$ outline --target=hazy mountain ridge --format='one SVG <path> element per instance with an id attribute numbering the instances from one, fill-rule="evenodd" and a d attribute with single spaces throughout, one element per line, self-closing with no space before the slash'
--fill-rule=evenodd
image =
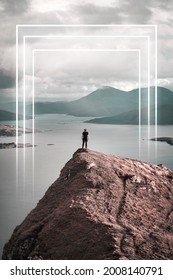
<path id="1" fill-rule="evenodd" d="M 63 114 L 67 114 L 75 116 L 84 116 L 88 117 L 89 116 L 94 117 L 111 116 L 116 113 L 120 113 L 129 109 L 129 104 L 131 104 L 131 109 L 135 109 L 138 101 L 132 98 L 132 95 L 127 96 L 127 93 L 123 91 L 110 87 L 104 87 L 93 92 L 86 96 L 74 101 L 66 102 L 35 102 L 35 114 Z M 32 112 L 32 104 L 27 107 L 27 112 Z"/>
<path id="2" fill-rule="evenodd" d="M 2 121 L 15 120 L 16 118 L 16 114 L 14 113 L 3 110 L 0 110 L 0 120 Z"/>
<path id="3" fill-rule="evenodd" d="M 66 114 L 77 116 L 96 117 L 110 117 L 124 113 L 136 110 L 138 111 L 139 105 L 139 89 L 135 89 L 131 91 L 127 92 L 116 89 L 112 87 L 104 87 L 93 92 L 86 96 L 74 101 L 66 102 L 56 102 L 52 103 L 44 102 L 35 103 L 35 114 L 51 113 Z M 162 87 L 158 87 L 157 92 L 157 101 L 158 107 L 166 105 L 173 104 L 173 92 L 167 89 Z M 148 103 L 148 88 L 141 88 L 141 107 L 143 108 L 147 107 Z M 151 86 L 150 91 L 150 107 L 151 109 L 155 108 L 155 88 Z"/>
<path id="4" fill-rule="evenodd" d="M 94 123 L 117 124 L 139 124 L 139 89 L 135 89 L 127 92 L 111 87 L 104 87 L 99 89 L 98 89 L 86 96 L 74 101 L 40 102 L 35 102 L 34 107 L 35 114 L 66 114 L 75 116 L 90 117 L 95 118 L 88 122 Z M 158 118 L 160 124 L 173 124 L 172 114 L 171 112 L 173 104 L 173 92 L 167 89 L 162 87 L 157 87 L 157 96 Z M 155 87 L 150 87 L 148 93 L 148 88 L 141 88 L 141 108 L 142 122 L 143 124 L 148 123 L 148 102 L 150 104 L 151 123 L 155 123 Z M 32 104 L 26 104 L 26 115 L 32 115 Z M 19 106 L 20 113 L 22 113 L 22 106 Z M 148 96 L 150 96 L 150 103 L 148 100 Z"/>
<path id="5" fill-rule="evenodd" d="M 9 121 L 16 120 L 16 113 L 11 112 L 4 110 L 0 110 L 0 121 Z M 23 116 L 22 115 L 18 115 L 18 119 L 21 120 L 23 119 Z M 26 116 L 26 119 L 30 119 L 30 117 L 28 116 Z"/>
<path id="6" fill-rule="evenodd" d="M 110 116 L 113 114 L 117 113 L 117 114 L 122 112 L 123 111 L 127 111 L 129 107 L 128 103 L 130 102 L 132 108 L 134 109 L 136 106 L 137 100 L 134 100 L 132 95 L 128 95 L 126 92 L 116 89 L 112 87 L 105 87 L 101 89 L 98 89 L 87 96 L 80 99 L 71 103 L 72 105 L 72 109 L 69 113 L 76 116 Z M 127 102 L 124 101 L 127 100 Z"/>
<path id="7" fill-rule="evenodd" d="M 108 124 L 122 124 L 129 125 L 133 124 L 138 125 L 139 123 L 139 110 L 135 110 L 127 112 L 121 114 L 109 117 L 97 118 L 92 119 L 88 121 L 85 122 L 87 123 Z M 173 123 L 173 104 L 169 105 L 160 106 L 157 110 L 157 124 L 162 125 L 172 125 Z M 146 124 L 150 123 L 152 125 L 156 124 L 155 123 L 155 110 L 153 107 L 150 111 L 150 116 L 148 121 L 148 108 L 143 108 L 141 111 L 141 124 Z"/>

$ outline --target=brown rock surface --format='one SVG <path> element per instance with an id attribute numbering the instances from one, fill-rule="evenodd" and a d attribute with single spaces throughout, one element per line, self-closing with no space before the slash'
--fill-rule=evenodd
<path id="1" fill-rule="evenodd" d="M 21 225 L 16 227 L 10 240 L 4 247 L 3 255 L 2 259 L 173 259 L 173 172 L 165 167 L 161 167 L 140 161 L 117 157 L 88 150 L 79 149 L 61 171 L 60 177 L 53 183 L 44 196 L 26 218 Z"/>

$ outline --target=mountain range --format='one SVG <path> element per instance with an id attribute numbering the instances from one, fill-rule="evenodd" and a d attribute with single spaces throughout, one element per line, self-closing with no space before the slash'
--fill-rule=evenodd
<path id="1" fill-rule="evenodd" d="M 139 124 L 139 89 L 135 89 L 127 92 L 111 87 L 103 87 L 93 92 L 86 96 L 74 101 L 68 102 L 39 102 L 35 103 L 35 114 L 41 114 L 50 113 L 67 114 L 75 116 L 91 117 L 91 120 L 87 121 L 91 123 L 106 124 Z M 158 115 L 157 124 L 173 124 L 173 92 L 167 89 L 162 87 L 157 87 L 157 111 Z M 148 124 L 148 88 L 141 88 L 141 124 Z M 150 101 L 149 99 L 150 107 L 150 123 L 155 125 L 155 88 L 151 87 L 149 89 Z"/>
<path id="2" fill-rule="evenodd" d="M 16 119 L 16 113 L 4 110 L 1 110 L 0 108 L 0 121 L 15 121 Z M 18 120 L 22 120 L 23 119 L 23 115 L 21 114 L 18 115 Z M 26 114 L 25 119 L 31 119 L 32 117 L 27 115 Z"/>
<path id="3" fill-rule="evenodd" d="M 119 124 L 123 125 L 124 124 L 131 125 L 135 125 L 139 124 L 139 110 L 132 110 L 134 111 L 130 111 L 119 114 L 114 116 L 108 117 L 96 118 L 86 121 L 86 123 L 108 124 Z M 172 125 L 173 123 L 173 104 L 169 105 L 164 105 L 157 108 L 157 124 L 162 125 Z M 148 108 L 143 108 L 141 111 L 141 124 L 145 125 L 149 123 L 152 125 L 156 124 L 155 123 L 155 110 L 153 107 L 150 111 L 150 116 L 148 119 Z"/>
<path id="4" fill-rule="evenodd" d="M 161 87 L 157 87 L 157 108 L 155 108 L 155 88 L 151 86 L 150 91 L 149 110 L 148 107 L 148 88 L 141 88 L 141 124 L 155 124 L 156 120 L 154 119 L 157 112 L 157 124 L 164 125 L 173 125 L 173 92 L 165 88 Z M 111 116 L 107 116 L 95 118 L 85 122 L 91 123 L 104 124 L 139 124 L 139 90 L 138 89 L 127 92 L 127 98 L 125 95 L 125 102 L 129 102 L 127 105 L 128 109 L 124 112 L 123 108 L 120 114 L 117 109 L 116 113 Z M 120 109 L 122 105 L 117 102 L 116 106 L 119 106 Z"/>
<path id="5" fill-rule="evenodd" d="M 16 113 L 7 111 L 5 110 L 0 110 L 0 121 L 9 121 L 16 120 Z M 22 115 L 18 115 L 18 119 L 21 120 L 23 119 L 23 116 Z M 26 119 L 28 119 L 31 117 L 27 116 L 26 115 Z"/>
<path id="6" fill-rule="evenodd" d="M 66 102 L 59 101 L 55 102 L 35 102 L 34 106 L 35 114 L 66 114 L 76 116 L 91 117 L 91 120 L 86 122 L 96 123 L 113 124 L 139 124 L 139 89 L 135 89 L 127 92 L 111 87 L 104 87 L 98 89 L 86 96 L 74 101 Z M 157 100 L 158 120 L 158 124 L 173 124 L 173 116 L 172 112 L 173 106 L 173 92 L 167 89 L 162 87 L 157 87 Z M 148 88 L 141 88 L 141 124 L 148 124 Z M 150 123 L 153 124 L 155 123 L 155 87 L 149 88 L 150 92 Z M 26 104 L 26 114 L 31 116 L 32 110 L 32 104 Z"/>

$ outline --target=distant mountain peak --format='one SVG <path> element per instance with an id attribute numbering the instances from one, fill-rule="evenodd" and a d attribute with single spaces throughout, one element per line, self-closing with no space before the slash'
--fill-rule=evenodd
<path id="1" fill-rule="evenodd" d="M 103 86 L 99 89 L 101 90 L 101 89 L 105 90 L 106 89 L 113 89 L 113 90 L 117 89 L 111 86 L 105 86 L 107 85 Z"/>
<path id="2" fill-rule="evenodd" d="M 125 91 L 109 86 L 101 85 L 101 87 L 92 92 L 86 96 L 84 96 L 79 99 L 67 102 L 54 102 L 50 103 L 46 102 L 35 103 L 35 113 L 38 114 L 67 114 L 75 116 L 100 117 L 110 117 L 139 109 L 139 89 L 135 89 L 131 91 Z M 173 93 L 169 90 L 158 86 L 157 91 L 157 103 L 158 107 L 165 105 L 173 104 Z M 141 100 L 142 108 L 146 108 L 148 103 L 148 88 L 141 88 Z M 155 107 L 155 88 L 150 87 L 150 102 L 151 108 Z M 30 110 L 33 108 L 28 108 L 29 112 L 33 112 Z"/>
<path id="3" fill-rule="evenodd" d="M 111 86 L 103 86 L 99 88 L 92 92 L 87 96 L 90 96 L 96 94 L 113 94 L 120 93 L 124 93 L 124 91 L 113 87 Z"/>

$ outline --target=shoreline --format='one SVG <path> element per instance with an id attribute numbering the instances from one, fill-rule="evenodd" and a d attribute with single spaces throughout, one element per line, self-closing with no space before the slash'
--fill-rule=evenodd
<path id="1" fill-rule="evenodd" d="M 168 144 L 173 146 L 173 138 L 171 137 L 158 137 L 156 138 L 149 139 L 152 141 L 165 142 Z"/>
<path id="2" fill-rule="evenodd" d="M 16 135 L 16 127 L 15 125 L 5 124 L 0 124 L 0 139 L 3 139 L 5 137 L 15 137 Z M 1 141 L 0 145 L 0 149 L 5 149 L 18 148 L 22 148 L 35 147 L 38 145 L 33 145 L 29 143 L 24 143 L 26 144 L 20 143 L 16 144 L 15 142 L 8 142 L 2 143 Z M 18 127 L 18 136 L 21 136 L 23 133 L 23 129 L 22 127 Z M 25 134 L 29 134 L 33 132 L 33 130 L 29 128 L 25 128 Z M 34 132 L 42 132 L 39 130 L 35 129 Z"/>
<path id="3" fill-rule="evenodd" d="M 24 144 L 22 143 L 18 143 L 18 144 L 17 146 L 15 142 L 10 142 L 12 143 L 0 143 L 0 149 L 5 149 L 20 148 L 24 148 L 33 147 L 37 147 L 37 145 L 33 145 L 29 143 Z"/>
<path id="4" fill-rule="evenodd" d="M 12 137 L 16 136 L 16 126 L 14 125 L 4 124 L 0 124 L 0 137 Z M 22 127 L 18 127 L 18 136 L 21 136 L 23 133 L 23 129 Z M 28 134 L 33 132 L 33 130 L 29 128 L 25 128 L 25 134 Z M 43 132 L 41 131 L 37 129 L 36 130 L 35 128 L 34 133 L 39 132 Z"/>

